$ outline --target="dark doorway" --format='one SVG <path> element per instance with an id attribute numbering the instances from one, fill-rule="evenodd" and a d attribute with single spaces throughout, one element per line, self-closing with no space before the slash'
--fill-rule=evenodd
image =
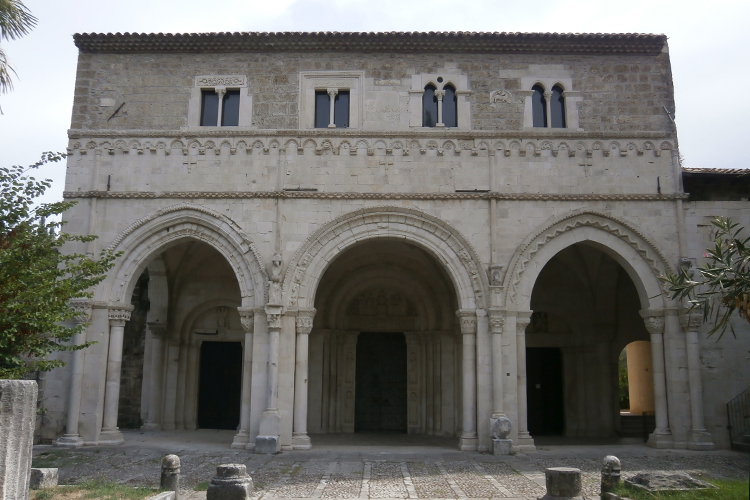
<path id="1" fill-rule="evenodd" d="M 240 342 L 202 342 L 201 349 L 199 399 L 197 422 L 199 428 L 210 429 L 237 429 L 240 418 L 241 386 L 242 372 L 242 346 Z"/>
<path id="2" fill-rule="evenodd" d="M 563 385 L 562 356 L 559 348 L 526 348 L 527 362 L 527 390 L 528 412 L 528 430 L 533 435 L 562 435 L 564 430 Z"/>
<path id="3" fill-rule="evenodd" d="M 407 432 L 407 362 L 405 337 L 403 333 L 368 333 L 359 333 L 357 342 L 356 357 L 355 428 L 355 432 Z"/>

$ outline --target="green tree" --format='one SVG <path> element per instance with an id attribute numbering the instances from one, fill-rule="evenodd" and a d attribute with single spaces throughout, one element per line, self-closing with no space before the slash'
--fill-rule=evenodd
<path id="1" fill-rule="evenodd" d="M 667 284 L 671 298 L 687 302 L 692 310 L 702 312 L 704 321 L 713 323 L 709 336 L 719 332 L 720 337 L 726 332 L 727 327 L 731 328 L 730 319 L 735 311 L 750 324 L 750 236 L 744 236 L 745 229 L 727 217 L 713 217 L 711 222 L 716 229 L 713 245 L 707 249 L 703 257 L 707 259 L 706 263 L 695 270 L 692 276 L 682 269 L 679 273 L 662 278 Z"/>
<path id="2" fill-rule="evenodd" d="M 18 166 L 0 168 L 0 313 L 0 378 L 19 378 L 31 371 L 47 371 L 63 365 L 62 361 L 46 359 L 51 352 L 81 349 L 91 344 L 71 345 L 66 343 L 86 326 L 81 324 L 71 327 L 65 326 L 64 321 L 75 318 L 76 312 L 70 301 L 75 298 L 91 298 L 91 288 L 102 281 L 113 264 L 115 255 L 104 250 L 96 260 L 81 254 L 61 252 L 61 247 L 67 243 L 92 241 L 96 236 L 74 236 L 61 231 L 64 223 L 56 220 L 62 212 L 72 207 L 74 202 L 60 202 L 35 205 L 35 201 L 51 186 L 51 180 L 38 181 L 26 173 L 48 162 L 57 162 L 65 158 L 64 153 L 43 153 L 40 161 L 26 169 Z"/>
<path id="3" fill-rule="evenodd" d="M 0 0 L 0 40 L 13 40 L 21 37 L 27 34 L 36 25 L 37 20 L 20 0 Z M 12 90 L 12 76 L 15 72 L 9 63 L 7 56 L 1 46 L 0 49 L 0 94 L 4 94 Z"/>

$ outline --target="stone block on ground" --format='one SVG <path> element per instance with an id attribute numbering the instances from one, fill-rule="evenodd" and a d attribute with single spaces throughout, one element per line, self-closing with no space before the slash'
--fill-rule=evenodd
<path id="1" fill-rule="evenodd" d="M 207 500 L 245 500 L 249 499 L 253 491 L 254 486 L 251 478 L 246 471 L 246 466 L 242 464 L 222 464 L 217 467 L 217 474 L 211 481 L 206 494 Z"/>
<path id="2" fill-rule="evenodd" d="M 493 455 L 510 455 L 512 447 L 512 440 L 508 439 L 493 439 Z"/>
<path id="3" fill-rule="evenodd" d="M 255 453 L 262 454 L 272 454 L 277 453 L 280 449 L 279 440 L 279 436 L 268 435 L 264 436 L 258 436 L 255 441 Z"/>
<path id="4" fill-rule="evenodd" d="M 22 380 L 0 380 L 0 444 L 0 500 L 26 500 L 28 496 L 30 478 L 34 430 L 36 419 L 37 385 L 36 381 Z"/>
<path id="5" fill-rule="evenodd" d="M 581 473 L 580 469 L 565 467 L 556 467 L 554 468 L 546 468 L 545 473 L 547 494 L 543 498 L 548 500 L 552 500 L 558 498 L 582 498 L 582 490 Z"/>
<path id="6" fill-rule="evenodd" d="M 58 468 L 32 468 L 31 472 L 29 489 L 36 490 L 54 487 L 58 485 Z"/>

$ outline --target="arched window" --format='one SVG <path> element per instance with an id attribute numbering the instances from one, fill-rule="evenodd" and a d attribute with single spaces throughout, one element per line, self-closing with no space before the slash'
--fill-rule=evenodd
<path id="1" fill-rule="evenodd" d="M 444 88 L 444 92 L 442 112 L 442 121 L 445 127 L 457 127 L 458 120 L 457 119 L 457 97 L 455 88 L 451 85 L 446 85 Z"/>
<path id="2" fill-rule="evenodd" d="M 563 94 L 563 90 L 559 85 L 555 85 L 552 89 L 552 93 L 550 105 L 551 121 L 551 128 L 566 128 L 565 113 L 565 104 Z"/>
<path id="3" fill-rule="evenodd" d="M 534 85 L 532 88 L 533 93 L 532 98 L 533 127 L 547 127 L 546 105 L 544 95 L 544 89 L 539 85 Z"/>
<path id="4" fill-rule="evenodd" d="M 435 127 L 438 119 L 438 106 L 437 99 L 435 95 L 436 87 L 430 84 L 426 86 L 424 90 L 422 106 L 423 114 L 422 127 Z"/>

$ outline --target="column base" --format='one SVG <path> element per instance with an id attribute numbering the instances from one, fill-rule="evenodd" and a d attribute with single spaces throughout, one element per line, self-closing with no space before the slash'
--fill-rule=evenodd
<path id="1" fill-rule="evenodd" d="M 704 451 L 714 450 L 715 446 L 712 440 L 712 435 L 704 429 L 697 429 L 691 431 L 687 449 L 693 450 Z"/>
<path id="2" fill-rule="evenodd" d="M 231 447 L 233 449 L 245 449 L 248 443 L 249 437 L 246 431 L 240 430 L 234 437 Z"/>
<path id="3" fill-rule="evenodd" d="M 83 446 L 84 442 L 78 434 L 66 434 L 53 442 L 53 446 L 71 448 L 78 448 Z"/>
<path id="4" fill-rule="evenodd" d="M 309 437 L 306 433 L 293 433 L 292 440 L 292 448 L 295 450 L 311 450 L 311 441 Z"/>
<path id="5" fill-rule="evenodd" d="M 500 455 L 510 455 L 512 450 L 512 446 L 513 442 L 509 439 L 493 439 L 493 448 L 492 453 L 497 456 Z"/>
<path id="6" fill-rule="evenodd" d="M 516 442 L 513 446 L 513 451 L 518 452 L 523 452 L 536 451 L 534 440 L 528 432 L 519 432 L 518 438 Z"/>
<path id="7" fill-rule="evenodd" d="M 661 449 L 669 449 L 674 448 L 674 441 L 670 431 L 657 430 L 650 434 L 647 442 L 647 446 L 654 448 Z"/>
<path id="8" fill-rule="evenodd" d="M 279 436 L 275 435 L 268 435 L 262 436 L 260 435 L 256 437 L 254 450 L 256 454 L 274 454 L 280 451 L 280 441 Z"/>
<path id="9" fill-rule="evenodd" d="M 174 423 L 167 423 L 162 425 L 162 430 L 167 431 L 171 431 L 176 429 L 176 427 Z"/>
<path id="10" fill-rule="evenodd" d="M 474 436 L 468 435 L 470 436 L 461 436 L 459 444 L 459 451 L 476 451 L 478 447 L 478 439 L 475 434 Z"/>
<path id="11" fill-rule="evenodd" d="M 157 431 L 161 430 L 161 426 L 159 424 L 151 422 L 145 422 L 140 428 L 141 430 L 150 431 Z"/>
<path id="12" fill-rule="evenodd" d="M 124 437 L 118 428 L 110 430 L 103 430 L 97 442 L 98 445 L 117 445 L 121 444 L 125 442 Z"/>

